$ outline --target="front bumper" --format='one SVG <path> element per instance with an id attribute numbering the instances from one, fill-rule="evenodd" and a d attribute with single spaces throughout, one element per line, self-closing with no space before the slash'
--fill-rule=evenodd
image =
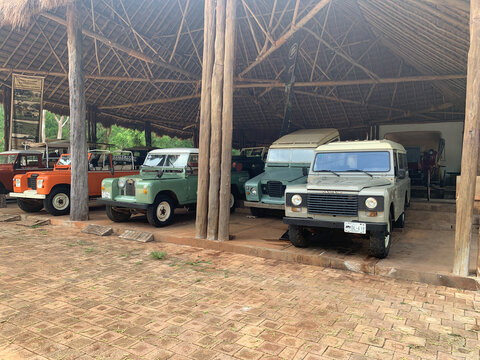
<path id="1" fill-rule="evenodd" d="M 290 225 L 296 225 L 305 227 L 316 228 L 325 228 L 344 229 L 344 221 L 328 221 L 306 218 L 284 217 L 283 220 L 284 223 Z M 364 222 L 366 225 L 366 230 L 376 232 L 387 232 L 387 224 L 381 223 Z"/>
<path id="2" fill-rule="evenodd" d="M 247 207 L 261 208 L 268 209 L 281 210 L 285 210 L 285 205 L 283 204 L 271 204 L 259 202 L 248 201 L 244 201 L 244 206 Z"/>
<path id="3" fill-rule="evenodd" d="M 27 190 L 22 193 L 18 193 L 12 192 L 9 193 L 9 196 L 13 198 L 23 198 L 38 199 L 42 199 L 42 200 L 46 198 L 46 195 L 42 194 L 38 194 L 36 190 Z"/>
<path id="4" fill-rule="evenodd" d="M 113 207 L 118 207 L 136 209 L 140 209 L 144 210 L 148 209 L 149 205 L 149 204 L 130 202 L 123 202 L 112 200 L 110 200 L 101 198 L 96 200 L 96 203 L 99 204 L 109 205 Z"/>

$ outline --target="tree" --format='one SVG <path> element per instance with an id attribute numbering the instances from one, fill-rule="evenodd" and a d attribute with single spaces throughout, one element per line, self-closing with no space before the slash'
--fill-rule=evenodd
<path id="1" fill-rule="evenodd" d="M 59 117 L 55 114 L 53 114 L 58 126 L 57 133 L 57 139 L 62 139 L 63 137 L 63 130 L 64 126 L 68 123 L 69 119 L 69 117 L 64 117 L 66 116 L 62 115 Z"/>

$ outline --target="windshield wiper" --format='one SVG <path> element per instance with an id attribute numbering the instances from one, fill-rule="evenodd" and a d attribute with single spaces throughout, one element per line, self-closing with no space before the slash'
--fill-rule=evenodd
<path id="1" fill-rule="evenodd" d="M 338 177 L 339 177 L 341 176 L 337 173 L 331 170 L 318 170 L 315 172 L 329 172 L 337 176 Z"/>
<path id="2" fill-rule="evenodd" d="M 347 172 L 362 172 L 368 175 L 373 178 L 373 175 L 363 170 L 357 169 L 350 169 L 352 170 L 347 170 Z"/>

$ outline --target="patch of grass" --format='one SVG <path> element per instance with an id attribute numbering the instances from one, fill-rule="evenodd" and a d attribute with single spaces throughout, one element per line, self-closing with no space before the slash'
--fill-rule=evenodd
<path id="1" fill-rule="evenodd" d="M 139 265 L 143 264 L 143 261 L 138 261 L 134 264 Z"/>
<path id="2" fill-rule="evenodd" d="M 212 264 L 211 261 L 199 260 L 195 261 L 185 262 L 185 265 L 188 265 L 197 266 L 201 264 Z"/>
<path id="3" fill-rule="evenodd" d="M 87 248 L 86 250 L 85 248 L 85 253 L 90 253 L 94 251 L 94 248 Z"/>
<path id="4" fill-rule="evenodd" d="M 166 252 L 160 251 L 155 251 L 150 253 L 153 259 L 157 260 L 161 260 L 165 258 L 167 254 Z"/>

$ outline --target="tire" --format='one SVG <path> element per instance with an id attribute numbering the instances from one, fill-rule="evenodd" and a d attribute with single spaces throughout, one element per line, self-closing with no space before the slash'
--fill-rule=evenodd
<path id="1" fill-rule="evenodd" d="M 114 222 L 125 222 L 129 220 L 131 216 L 131 212 L 123 212 L 115 210 L 111 205 L 106 205 L 106 213 L 108 218 Z"/>
<path id="2" fill-rule="evenodd" d="M 370 232 L 370 254 L 378 259 L 382 259 L 387 257 L 390 249 L 391 241 L 391 236 L 393 225 L 392 215 L 390 212 L 390 215 L 387 230 L 386 232 Z"/>
<path id="3" fill-rule="evenodd" d="M 300 248 L 304 248 L 308 246 L 309 244 L 309 240 L 307 236 L 307 232 L 303 227 L 295 225 L 289 225 L 288 232 L 289 239 L 292 244 L 296 247 Z"/>
<path id="4" fill-rule="evenodd" d="M 265 209 L 261 208 L 250 207 L 250 211 L 253 216 L 260 218 L 265 216 Z"/>
<path id="5" fill-rule="evenodd" d="M 405 208 L 411 207 L 410 206 L 410 200 L 408 199 L 408 195 L 406 192 L 405 199 Z"/>
<path id="6" fill-rule="evenodd" d="M 69 214 L 70 208 L 70 188 L 67 186 L 57 186 L 52 189 L 44 201 L 44 206 L 48 213 L 52 215 L 57 216 L 65 215 Z"/>
<path id="7" fill-rule="evenodd" d="M 147 219 L 149 223 L 153 226 L 158 227 L 163 227 L 168 225 L 173 222 L 174 214 L 174 200 L 170 196 L 159 194 L 156 199 L 154 203 L 148 207 L 147 212 Z"/>
<path id="8" fill-rule="evenodd" d="M 232 192 L 230 196 L 230 213 L 232 214 L 234 213 L 238 203 L 237 198 L 233 192 Z"/>
<path id="9" fill-rule="evenodd" d="M 398 228 L 404 228 L 405 226 L 405 210 L 400 216 L 395 223 L 395 227 Z"/>
<path id="10" fill-rule="evenodd" d="M 38 212 L 43 209 L 44 205 L 42 200 L 27 200 L 18 198 L 17 201 L 18 207 L 22 210 L 28 213 L 31 213 Z"/>

